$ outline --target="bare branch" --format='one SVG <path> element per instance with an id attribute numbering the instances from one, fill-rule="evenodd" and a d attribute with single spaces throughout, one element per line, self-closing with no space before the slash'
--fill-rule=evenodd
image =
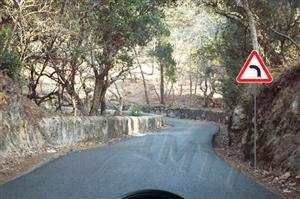
<path id="1" fill-rule="evenodd" d="M 282 37 L 286 39 L 287 39 L 296 46 L 299 51 L 300 46 L 297 44 L 297 42 L 293 40 L 294 39 L 289 36 L 280 32 L 279 32 L 272 28 L 270 28 L 273 32 Z"/>

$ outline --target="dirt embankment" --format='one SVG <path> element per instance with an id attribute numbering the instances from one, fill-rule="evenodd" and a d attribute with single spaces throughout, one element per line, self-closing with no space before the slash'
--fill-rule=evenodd
<path id="1" fill-rule="evenodd" d="M 13 83 L 11 79 L 1 72 L 0 73 L 0 105 L 1 121 L 2 123 L 6 116 L 8 120 L 9 119 L 15 119 L 24 118 L 29 121 L 33 123 L 37 123 L 44 115 L 40 110 L 36 104 L 35 104 L 25 97 L 21 95 L 20 89 Z M 0 133 L 0 137 L 5 131 L 1 130 Z"/>
<path id="2" fill-rule="evenodd" d="M 294 198 L 299 196 L 300 192 L 299 188 L 300 182 L 300 114 L 299 110 L 300 104 L 300 66 L 298 65 L 290 69 L 274 80 L 272 84 L 263 86 L 257 98 L 257 154 L 258 168 L 255 169 L 251 166 L 253 161 L 253 129 L 252 122 L 253 114 L 252 110 L 253 106 L 252 101 L 240 105 L 235 109 L 230 123 L 228 128 L 223 128 L 224 132 L 217 136 L 216 143 L 216 151 L 227 160 L 230 164 L 247 173 L 256 180 L 272 190 L 279 193 L 285 198 Z"/>
<path id="3" fill-rule="evenodd" d="M 285 172 L 290 171 L 293 176 L 299 176 L 299 172 L 300 132 L 300 114 L 299 110 L 300 94 L 300 66 L 296 66 L 283 74 L 270 85 L 262 89 L 257 99 L 257 119 L 258 127 L 257 150 L 257 156 L 259 164 L 266 168 L 272 168 L 279 171 Z M 243 147 L 245 157 L 249 160 L 252 156 L 252 132 L 250 129 L 246 129 L 247 135 Z"/>
<path id="4" fill-rule="evenodd" d="M 10 156 L 10 158 L 5 158 L 2 152 L 8 148 L 21 148 L 20 142 L 14 142 L 14 138 L 21 134 L 26 137 L 24 134 L 27 124 L 32 124 L 33 128 L 37 128 L 38 122 L 42 119 L 44 115 L 36 105 L 25 97 L 21 95 L 19 88 L 12 82 L 12 80 L 2 73 L 0 71 L 0 183 L 7 180 L 7 176 L 13 177 L 24 171 L 23 169 L 21 172 L 21 168 L 27 168 L 26 164 L 27 165 L 32 165 L 36 163 L 37 158 L 32 156 L 31 151 L 16 150 L 15 156 Z M 31 160 L 24 164 L 26 159 Z M 10 143 L 9 145 L 6 143 Z"/>

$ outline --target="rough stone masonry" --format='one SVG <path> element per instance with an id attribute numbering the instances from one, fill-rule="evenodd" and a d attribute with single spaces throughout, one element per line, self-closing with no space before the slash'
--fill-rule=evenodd
<path id="1" fill-rule="evenodd" d="M 98 117 L 100 116 L 90 117 L 56 117 L 42 118 L 37 125 L 32 125 L 26 120 L 15 121 L 15 127 L 7 129 L 7 130 L 0 138 L 0 157 L 5 159 L 12 155 L 18 155 L 22 156 L 28 153 L 37 153 L 45 147 L 49 148 L 72 147 L 79 143 L 92 142 L 106 142 L 114 138 L 121 137 L 125 135 L 134 135 L 138 133 L 161 128 L 163 125 L 163 121 L 162 117 L 153 115 L 154 116 L 144 116 L 138 117 L 126 116 Z"/>

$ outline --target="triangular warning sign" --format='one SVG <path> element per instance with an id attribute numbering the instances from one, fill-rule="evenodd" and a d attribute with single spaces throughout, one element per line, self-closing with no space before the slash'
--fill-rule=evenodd
<path id="1" fill-rule="evenodd" d="M 246 61 L 244 65 L 241 69 L 236 79 L 237 83 L 270 83 L 274 80 L 273 79 L 270 73 L 263 60 L 257 51 L 253 50 Z"/>

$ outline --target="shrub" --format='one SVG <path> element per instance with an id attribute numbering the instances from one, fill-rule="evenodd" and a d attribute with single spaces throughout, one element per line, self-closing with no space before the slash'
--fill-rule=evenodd
<path id="1" fill-rule="evenodd" d="M 11 36 L 11 32 L 9 28 L 4 28 L 0 30 L 0 70 L 6 72 L 8 76 L 14 80 L 17 80 L 19 76 L 20 71 L 21 61 L 19 55 L 16 53 L 7 48 L 6 43 L 10 41 Z"/>
<path id="2" fill-rule="evenodd" d="M 133 105 L 130 110 L 130 115 L 133 116 L 141 116 L 142 114 L 141 107 L 137 105 Z"/>

